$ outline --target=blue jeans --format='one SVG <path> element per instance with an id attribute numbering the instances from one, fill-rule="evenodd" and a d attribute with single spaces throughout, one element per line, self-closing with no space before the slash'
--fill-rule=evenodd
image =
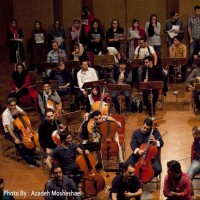
<path id="1" fill-rule="evenodd" d="M 23 144 L 15 144 L 16 147 L 20 155 L 27 163 L 32 165 L 36 165 L 36 161 L 33 157 L 33 156 L 35 149 L 31 150 L 27 149 Z M 14 141 L 12 137 L 11 137 L 9 133 L 5 133 L 5 139 L 6 139 L 14 143 Z M 17 135 L 16 133 L 15 135 Z"/>
<path id="2" fill-rule="evenodd" d="M 187 174 L 190 176 L 191 180 L 193 179 L 196 174 L 200 173 L 200 161 L 199 161 L 195 159 L 196 160 L 193 160 L 188 170 Z"/>
<path id="3" fill-rule="evenodd" d="M 193 61 L 193 54 L 195 49 L 198 45 L 199 41 L 198 39 L 194 39 L 192 43 L 190 45 L 189 53 L 188 66 L 191 67 L 192 67 Z"/>
<path id="4" fill-rule="evenodd" d="M 130 111 L 131 110 L 130 107 L 130 91 L 122 91 L 124 92 L 117 91 L 113 91 L 112 94 L 112 100 L 114 104 L 116 112 L 120 113 L 120 108 L 119 110 L 120 106 L 118 100 L 118 96 L 121 94 L 123 94 L 125 97 L 126 111 Z"/>

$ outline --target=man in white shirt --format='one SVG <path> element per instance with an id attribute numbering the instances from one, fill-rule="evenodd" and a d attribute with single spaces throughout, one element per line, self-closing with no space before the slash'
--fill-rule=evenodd
<path id="1" fill-rule="evenodd" d="M 82 89 L 83 84 L 87 82 L 97 81 L 98 79 L 97 73 L 96 73 L 95 69 L 88 66 L 88 61 L 86 60 L 82 60 L 80 64 L 81 64 L 81 69 L 77 74 L 78 85 L 80 89 L 79 93 L 77 94 L 75 102 L 78 108 L 80 107 L 79 102 L 79 100 L 86 100 L 86 112 L 90 112 L 91 107 L 89 102 L 88 95 L 88 91 L 84 89 Z"/>
<path id="2" fill-rule="evenodd" d="M 153 47 L 148 45 L 147 41 L 147 37 L 145 36 L 144 36 L 139 39 L 139 45 L 135 50 L 134 55 L 134 59 L 143 59 L 148 56 L 152 56 L 153 58 L 153 65 L 157 66 L 157 56 Z M 137 71 L 137 75 L 138 85 L 142 80 L 142 66 L 138 66 Z"/>

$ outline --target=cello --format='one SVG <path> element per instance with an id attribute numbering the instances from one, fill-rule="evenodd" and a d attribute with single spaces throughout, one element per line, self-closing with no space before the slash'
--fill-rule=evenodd
<path id="1" fill-rule="evenodd" d="M 22 142 L 26 148 L 30 149 L 34 149 L 37 146 L 39 146 L 38 139 L 39 137 L 37 132 L 32 129 L 30 121 L 28 117 L 26 116 L 18 115 L 18 117 L 14 120 L 13 125 L 15 129 L 20 131 L 20 135 Z"/>
<path id="2" fill-rule="evenodd" d="M 62 102 L 61 102 L 58 104 L 56 104 L 53 100 L 49 99 L 48 101 L 47 99 L 46 106 L 48 108 L 49 108 L 53 109 L 57 116 L 60 116 L 61 114 L 62 106 Z"/>
<path id="3" fill-rule="evenodd" d="M 151 136 L 152 136 L 155 129 L 155 127 L 152 127 L 147 143 L 142 143 L 139 149 L 142 150 L 144 150 L 145 153 L 141 156 L 140 157 L 138 161 L 135 165 L 135 174 L 138 176 L 142 183 L 146 183 L 150 181 L 154 176 L 154 170 L 152 166 L 152 160 L 153 158 L 154 160 L 158 153 L 158 149 L 152 144 L 150 143 L 151 141 Z"/>
<path id="4" fill-rule="evenodd" d="M 117 156 L 119 151 L 118 143 L 117 143 L 114 138 L 118 127 L 117 128 L 117 124 L 108 120 L 106 120 L 100 124 L 100 131 L 103 136 L 102 135 L 101 146 L 101 150 L 102 154 L 104 157 L 107 156 L 107 160 L 111 157 Z M 109 115 L 110 110 L 108 113 L 108 117 Z M 107 100 L 110 101 L 110 99 Z"/>
<path id="5" fill-rule="evenodd" d="M 83 155 L 79 155 L 76 160 L 76 162 L 79 167 L 82 172 L 83 170 L 83 179 L 84 179 L 83 183 L 82 188 L 85 193 L 90 195 L 93 196 L 97 195 L 97 193 L 103 190 L 105 186 L 105 181 L 102 175 L 98 172 L 97 172 L 95 168 L 96 164 L 96 160 L 94 156 L 94 154 L 90 153 L 87 155 L 85 152 L 85 150 L 81 142 L 79 140 L 80 144 L 80 145 L 83 151 Z"/>

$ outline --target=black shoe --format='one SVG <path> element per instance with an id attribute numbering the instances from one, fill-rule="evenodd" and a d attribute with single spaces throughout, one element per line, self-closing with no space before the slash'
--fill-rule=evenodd
<path id="1" fill-rule="evenodd" d="M 98 170 L 99 170 L 103 168 L 102 163 L 98 163 L 98 165 L 97 163 L 95 167 L 97 171 Z"/>

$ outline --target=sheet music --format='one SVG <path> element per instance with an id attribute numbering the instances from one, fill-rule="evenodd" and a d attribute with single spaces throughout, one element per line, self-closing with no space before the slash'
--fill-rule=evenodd
<path id="1" fill-rule="evenodd" d="M 139 31 L 134 30 L 130 30 L 131 39 L 132 38 L 139 38 Z"/>
<path id="2" fill-rule="evenodd" d="M 93 39 L 100 39 L 100 34 L 92 34 Z"/>
<path id="3" fill-rule="evenodd" d="M 121 38 L 123 35 L 124 34 L 114 33 L 114 38 Z"/>
<path id="4" fill-rule="evenodd" d="M 171 29 L 168 31 L 167 31 L 171 39 L 172 38 L 173 38 L 179 34 L 177 33 L 175 33 L 174 30 L 178 30 L 179 32 L 180 26 L 178 25 L 173 25 L 172 28 L 173 29 Z"/>
<path id="5" fill-rule="evenodd" d="M 71 32 L 71 33 L 72 40 L 76 40 L 74 39 L 78 38 L 78 33 L 76 32 Z"/>
<path id="6" fill-rule="evenodd" d="M 62 37 L 55 37 L 54 40 L 56 40 L 58 43 L 58 45 L 61 45 L 62 41 Z"/>
<path id="7" fill-rule="evenodd" d="M 44 38 L 43 33 L 39 33 L 34 35 L 35 36 L 35 40 L 37 44 L 40 43 L 44 43 Z"/>

